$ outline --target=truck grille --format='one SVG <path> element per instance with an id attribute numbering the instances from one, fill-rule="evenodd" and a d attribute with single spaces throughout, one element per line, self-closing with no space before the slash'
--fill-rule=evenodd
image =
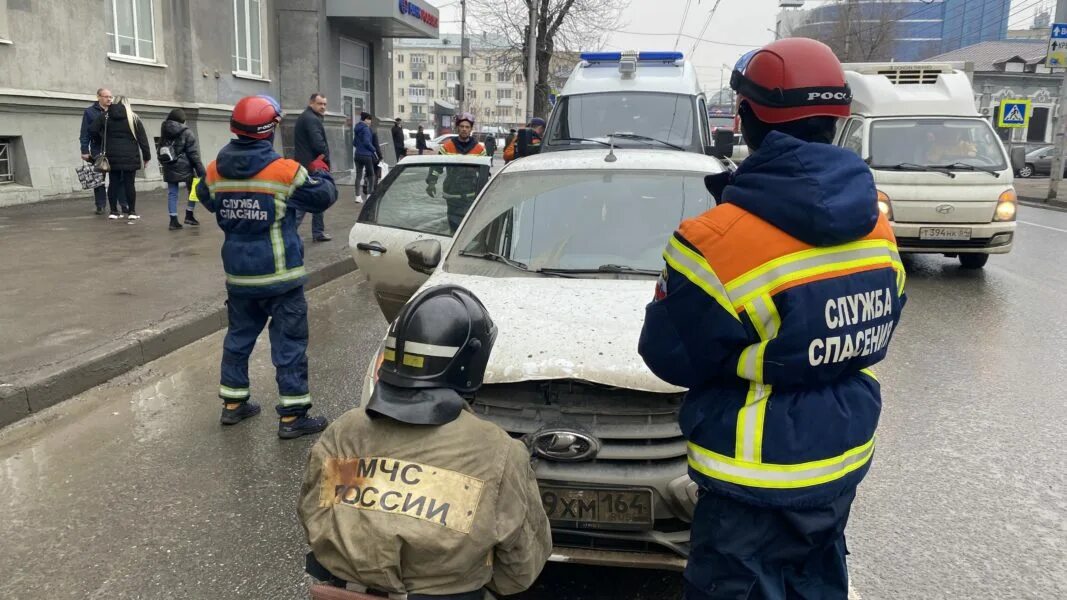
<path id="1" fill-rule="evenodd" d="M 886 76 L 894 85 L 921 84 L 927 84 L 932 85 L 937 83 L 939 75 L 943 72 L 941 68 L 934 70 L 929 70 L 921 69 L 894 70 L 880 70 L 877 74 Z"/>
<path id="2" fill-rule="evenodd" d="M 576 427 L 598 438 L 601 443 L 600 451 L 595 459 L 586 463 L 656 464 L 674 462 L 686 455 L 686 444 L 677 423 L 678 413 L 682 399 L 681 394 L 658 394 L 573 381 L 543 381 L 484 385 L 470 404 L 477 415 L 497 424 L 517 439 L 546 427 Z"/>

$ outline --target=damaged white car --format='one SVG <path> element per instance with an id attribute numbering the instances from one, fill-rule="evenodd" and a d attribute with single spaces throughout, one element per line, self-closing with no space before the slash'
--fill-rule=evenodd
<path id="1" fill-rule="evenodd" d="M 531 445 L 545 508 L 553 524 L 554 560 L 637 567 L 681 568 L 688 553 L 689 527 L 697 489 L 687 476 L 686 445 L 676 421 L 683 391 L 664 383 L 647 369 L 636 351 L 646 305 L 652 298 L 666 242 L 681 221 L 710 209 L 715 202 L 704 186 L 704 175 L 723 171 L 720 161 L 700 154 L 667 150 L 602 148 L 532 156 L 511 163 L 488 182 L 452 238 L 444 224 L 449 208 L 441 195 L 390 194 L 388 180 L 365 208 L 349 239 L 358 268 L 368 277 L 386 317 L 392 319 L 404 301 L 421 287 L 449 283 L 467 287 L 481 299 L 500 330 L 481 390 L 470 400 L 473 411 Z M 364 402 L 373 384 L 373 364 L 364 386 Z M 476 168 L 451 163 L 437 169 Z M 478 452 L 478 440 L 471 440 L 471 452 Z M 401 211 L 390 203 L 405 202 Z"/>

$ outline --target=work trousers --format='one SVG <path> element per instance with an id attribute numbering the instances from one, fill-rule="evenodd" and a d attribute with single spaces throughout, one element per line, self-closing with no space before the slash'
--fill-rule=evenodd
<path id="1" fill-rule="evenodd" d="M 307 304 L 302 286 L 279 295 L 263 298 L 249 298 L 230 294 L 227 301 L 229 325 L 225 339 L 221 367 L 220 397 L 227 403 L 248 401 L 249 396 L 248 361 L 258 337 L 268 322 L 272 361 L 276 370 L 276 379 L 280 400 L 276 408 L 279 416 L 304 416 L 311 406 L 308 384 L 308 363 L 306 353 L 308 338 Z"/>
<path id="2" fill-rule="evenodd" d="M 793 509 L 758 507 L 708 492 L 699 497 L 692 524 L 690 555 L 685 575 L 685 600 L 846 600 L 848 596 L 847 553 L 844 533 L 856 488 L 851 488 L 829 504 L 813 508 Z"/>

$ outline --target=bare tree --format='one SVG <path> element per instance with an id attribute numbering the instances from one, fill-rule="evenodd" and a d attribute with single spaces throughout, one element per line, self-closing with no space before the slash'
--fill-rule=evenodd
<path id="1" fill-rule="evenodd" d="M 548 98 L 552 85 L 552 58 L 557 51 L 595 50 L 602 47 L 607 34 L 620 28 L 622 11 L 629 5 L 629 0 L 540 0 L 537 21 L 536 53 L 537 65 L 534 111 L 536 115 L 546 115 L 549 107 Z M 511 74 L 525 72 L 529 17 L 532 0 L 468 0 L 468 17 L 477 27 L 492 34 L 496 60 L 499 68 Z"/>
<path id="2" fill-rule="evenodd" d="M 792 34 L 815 38 L 827 44 L 843 62 L 861 62 L 887 60 L 893 58 L 897 25 L 904 5 L 884 0 L 876 1 L 838 0 L 835 7 L 823 7 L 819 10 L 813 11 L 806 21 L 792 29 Z M 826 12 L 833 9 L 832 17 L 827 23 Z"/>

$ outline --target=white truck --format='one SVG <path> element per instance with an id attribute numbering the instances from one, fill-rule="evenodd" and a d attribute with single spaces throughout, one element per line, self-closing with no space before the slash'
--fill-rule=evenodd
<path id="1" fill-rule="evenodd" d="M 1016 227 L 1016 200 L 1011 163 L 989 120 L 978 113 L 969 76 L 958 65 L 943 63 L 859 63 L 844 65 L 846 78 L 853 93 L 852 116 L 840 123 L 835 143 L 856 152 L 870 164 L 878 192 L 879 209 L 892 221 L 900 252 L 935 253 L 958 257 L 963 268 L 977 269 L 984 267 L 990 255 L 1010 252 Z"/>

